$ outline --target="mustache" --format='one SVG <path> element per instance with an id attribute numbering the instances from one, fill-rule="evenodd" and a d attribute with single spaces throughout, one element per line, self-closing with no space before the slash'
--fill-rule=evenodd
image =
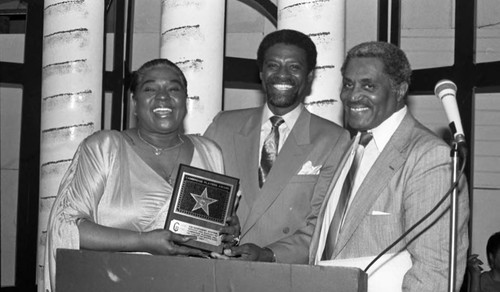
<path id="1" fill-rule="evenodd" d="M 294 86 L 296 85 L 296 83 L 293 79 L 289 78 L 275 77 L 273 77 L 269 79 L 267 83 L 270 84 L 283 84 L 281 83 L 288 84 Z"/>
<path id="2" fill-rule="evenodd" d="M 368 107 L 370 106 L 362 102 L 343 102 L 344 106 L 351 107 Z"/>

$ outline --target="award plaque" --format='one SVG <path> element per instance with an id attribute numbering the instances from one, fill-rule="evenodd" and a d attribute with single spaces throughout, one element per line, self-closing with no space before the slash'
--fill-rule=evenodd
<path id="1" fill-rule="evenodd" d="M 182 164 L 181 163 L 174 187 L 165 226 L 165 228 L 175 233 L 185 235 L 194 235 L 198 239 L 188 241 L 184 245 L 197 248 L 206 251 L 211 251 L 222 253 L 223 249 L 221 238 L 219 231 L 225 224 L 228 217 L 232 215 L 236 196 L 239 185 L 239 179 Z"/>

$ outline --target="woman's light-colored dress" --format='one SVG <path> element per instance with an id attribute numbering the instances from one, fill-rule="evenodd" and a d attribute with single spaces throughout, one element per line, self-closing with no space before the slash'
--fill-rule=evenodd
<path id="1" fill-rule="evenodd" d="M 55 287 L 55 256 L 57 248 L 79 249 L 79 231 L 77 225 L 78 220 L 85 219 L 105 226 L 144 232 L 163 228 L 165 222 L 173 187 L 165 179 L 161 177 L 140 158 L 132 148 L 125 133 L 116 131 L 104 130 L 87 137 L 80 145 L 67 172 L 63 178 L 49 217 L 44 263 L 44 291 L 49 291 Z M 215 143 L 201 136 L 187 135 L 194 146 L 194 152 L 190 165 L 220 173 L 224 171 L 221 151 Z"/>

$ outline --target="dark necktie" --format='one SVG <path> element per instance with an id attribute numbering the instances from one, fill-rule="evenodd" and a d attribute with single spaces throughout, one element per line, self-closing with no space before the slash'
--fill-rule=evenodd
<path id="1" fill-rule="evenodd" d="M 259 170 L 258 174 L 259 176 L 259 187 L 263 188 L 262 187 L 271 168 L 275 160 L 278 155 L 279 139 L 279 127 L 284 121 L 282 117 L 276 116 L 272 116 L 270 119 L 272 126 L 271 131 L 265 139 L 263 145 L 261 153 L 261 158 Z"/>
<path id="2" fill-rule="evenodd" d="M 330 260 L 332 256 L 338 233 L 340 232 L 341 224 L 347 210 L 348 204 L 351 194 L 355 176 L 364 152 L 365 147 L 372 139 L 372 134 L 367 132 L 361 132 L 361 136 L 357 147 L 353 161 L 344 182 L 337 206 L 332 220 L 329 229 L 322 258 L 322 260 Z"/>

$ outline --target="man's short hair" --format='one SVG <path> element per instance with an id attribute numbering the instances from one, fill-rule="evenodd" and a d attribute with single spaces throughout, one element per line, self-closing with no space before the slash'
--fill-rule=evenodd
<path id="1" fill-rule="evenodd" d="M 490 266 L 491 267 L 493 263 L 490 260 L 489 254 L 490 255 L 491 253 L 494 257 L 500 249 L 500 232 L 496 232 L 498 233 L 495 233 L 491 236 L 490 237 L 487 243 L 486 249 L 487 255 L 488 263 Z"/>
<path id="2" fill-rule="evenodd" d="M 257 62 L 260 70 L 262 70 L 265 54 L 267 50 L 275 44 L 279 44 L 294 45 L 302 49 L 306 52 L 308 72 L 312 71 L 316 66 L 317 51 L 314 42 L 310 38 L 310 37 L 298 31 L 286 29 L 282 29 L 273 32 L 265 36 L 259 46 L 257 54 Z"/>
<path id="3" fill-rule="evenodd" d="M 379 59 L 384 65 L 384 73 L 389 76 L 394 86 L 406 81 L 410 86 L 412 69 L 408 60 L 404 52 L 398 47 L 392 44 L 385 42 L 372 42 L 365 42 L 355 46 L 349 50 L 341 68 L 342 75 L 344 75 L 347 65 L 352 58 L 367 58 L 371 57 Z"/>

